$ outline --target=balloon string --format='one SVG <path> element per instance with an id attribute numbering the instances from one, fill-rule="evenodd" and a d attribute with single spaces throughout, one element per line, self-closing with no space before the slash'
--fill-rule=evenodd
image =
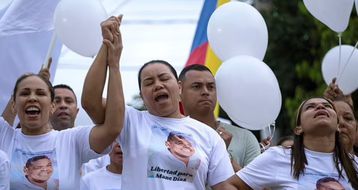
<path id="1" fill-rule="evenodd" d="M 358 40 L 355 45 L 350 54 L 350 55 L 344 65 L 343 64 L 343 68 L 342 70 L 337 77 L 337 85 L 339 81 L 347 66 L 349 62 L 353 55 L 353 54 L 355 51 L 358 45 Z"/>
<path id="2" fill-rule="evenodd" d="M 339 43 L 339 54 L 338 67 L 336 76 L 338 79 L 339 73 L 340 75 L 341 60 L 341 45 L 342 33 L 338 33 Z"/>
<path id="3" fill-rule="evenodd" d="M 275 126 L 275 122 L 274 122 L 268 126 L 269 135 L 265 138 L 269 141 L 267 142 L 269 143 L 265 144 L 262 142 L 259 143 L 261 148 L 261 152 L 263 152 L 269 148 L 271 146 L 272 140 L 274 136 L 276 127 Z M 264 133 L 266 133 L 266 129 L 265 131 L 266 128 L 263 129 Z M 271 126 L 273 126 L 273 128 L 271 131 Z"/>
<path id="4" fill-rule="evenodd" d="M 270 140 L 272 140 L 274 136 L 276 127 L 275 126 L 275 122 L 274 122 L 268 126 L 269 130 Z M 271 125 L 273 127 L 271 131 Z"/>
<path id="5" fill-rule="evenodd" d="M 118 13 L 120 9 L 121 9 L 127 4 L 131 1 L 130 0 L 126 0 L 128 1 L 125 1 L 118 3 L 114 9 L 110 12 L 110 15 L 114 15 L 114 13 Z M 103 5 L 102 1 L 101 4 Z"/>

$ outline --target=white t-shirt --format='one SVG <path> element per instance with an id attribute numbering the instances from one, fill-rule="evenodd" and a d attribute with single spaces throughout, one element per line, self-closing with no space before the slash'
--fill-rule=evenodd
<path id="1" fill-rule="evenodd" d="M 126 189 L 145 190 L 149 189 L 154 190 L 165 190 L 169 189 L 174 190 L 182 189 L 189 190 L 204 190 L 206 184 L 212 186 L 227 179 L 234 174 L 226 149 L 224 141 L 220 137 L 214 130 L 204 124 L 189 117 L 181 118 L 165 118 L 152 115 L 146 111 L 139 111 L 127 106 L 126 108 L 125 123 L 120 135 L 120 141 L 123 152 L 124 167 L 122 177 L 122 189 Z M 166 144 L 168 139 L 169 134 L 174 134 L 179 137 L 190 143 L 190 147 L 193 149 L 192 154 L 186 161 L 180 160 L 170 151 Z"/>
<path id="2" fill-rule="evenodd" d="M 110 158 L 108 154 L 105 155 L 95 159 L 91 159 L 90 161 L 82 165 L 82 176 L 83 176 L 91 172 L 95 171 L 104 167 L 110 164 Z"/>
<path id="3" fill-rule="evenodd" d="M 0 190 L 9 190 L 10 186 L 10 165 L 8 157 L 4 151 L 0 150 Z"/>
<path id="4" fill-rule="evenodd" d="M 306 165 L 304 175 L 300 174 L 299 180 L 294 179 L 291 174 L 291 149 L 280 146 L 270 148 L 237 173 L 238 176 L 249 186 L 253 189 L 262 189 L 267 186 L 273 190 L 278 189 L 278 190 L 283 189 L 316 189 L 316 184 L 318 180 L 329 177 L 338 180 L 341 185 L 347 190 L 353 189 L 349 183 L 348 183 L 346 174 L 343 172 L 344 179 L 340 178 L 335 166 L 333 159 L 333 153 L 326 153 L 316 152 L 306 149 L 305 149 L 308 165 Z"/>
<path id="5" fill-rule="evenodd" d="M 24 171 L 26 169 L 30 170 L 36 167 L 40 168 L 41 167 L 46 168 L 47 175 L 50 176 L 48 180 L 48 190 L 56 189 L 65 190 L 79 189 L 80 173 L 80 169 L 82 164 L 87 162 L 91 159 L 101 156 L 92 150 L 89 143 L 89 135 L 92 128 L 90 127 L 77 127 L 61 131 L 57 131 L 53 130 L 45 134 L 33 136 L 23 134 L 20 129 L 15 129 L 10 126 L 0 117 L 0 149 L 4 150 L 9 156 L 11 162 L 10 179 L 10 183 L 11 189 L 20 189 L 29 182 Z M 41 157 L 42 162 L 46 166 L 34 164 L 39 162 L 33 161 Z M 107 154 L 111 148 L 107 148 L 106 152 Z"/>
<path id="6" fill-rule="evenodd" d="M 113 173 L 107 170 L 106 167 L 104 167 L 89 173 L 82 177 L 81 180 L 80 189 L 83 190 L 121 190 L 121 174 L 119 174 Z"/>

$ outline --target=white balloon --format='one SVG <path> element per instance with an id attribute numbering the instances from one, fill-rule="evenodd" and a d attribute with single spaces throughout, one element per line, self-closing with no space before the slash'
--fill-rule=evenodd
<path id="1" fill-rule="evenodd" d="M 248 55 L 253 56 L 261 60 L 264 58 L 268 43 L 268 32 L 266 24 L 260 13 L 253 7 L 247 3 L 237 2 L 229 2 L 217 8 L 211 16 L 208 25 L 207 34 L 209 43 L 215 53 L 221 60 L 225 61 L 232 57 L 239 55 Z"/>
<path id="2" fill-rule="evenodd" d="M 357 49 L 352 46 L 348 45 L 341 45 L 341 51 L 339 46 L 337 46 L 328 51 L 324 57 L 322 63 L 322 74 L 325 82 L 328 86 L 331 83 L 333 78 L 337 77 L 337 82 L 336 82 L 338 86 L 346 95 L 351 93 L 358 88 L 358 54 Z M 340 50 L 341 52 L 341 64 L 339 58 Z M 352 55 L 350 59 L 348 58 Z"/>
<path id="3" fill-rule="evenodd" d="M 353 6 L 354 2 L 354 0 L 303 0 L 304 3 L 309 12 L 316 18 L 326 25 L 334 31 L 337 32 L 341 32 L 345 31 L 348 25 Z"/>
<path id="4" fill-rule="evenodd" d="M 54 21 L 55 29 L 56 33 L 64 44 L 70 49 L 79 54 L 90 57 L 94 56 L 98 51 L 102 43 L 102 39 L 100 23 L 106 19 L 107 15 L 101 3 L 97 0 L 61 0 L 56 8 L 54 15 Z"/>
<path id="5" fill-rule="evenodd" d="M 235 56 L 222 64 L 217 72 L 216 77 L 218 100 L 221 106 L 233 121 L 243 127 L 253 130 L 259 130 L 264 128 L 274 122 L 280 112 L 282 101 L 281 93 L 280 91 L 278 82 L 272 70 L 263 62 L 258 59 L 251 56 Z"/>

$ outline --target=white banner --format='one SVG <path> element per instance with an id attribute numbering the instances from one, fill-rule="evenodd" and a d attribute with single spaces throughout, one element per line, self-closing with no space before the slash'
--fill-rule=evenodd
<path id="1" fill-rule="evenodd" d="M 50 43 L 53 32 L 53 13 L 59 0 L 13 0 L 12 2 L 4 12 L 0 20 L 0 93 L 0 111 L 2 112 L 8 101 L 12 93 L 13 88 L 17 78 L 21 75 L 27 72 L 31 72 L 38 73 L 45 59 Z M 62 44 L 57 43 L 52 53 L 53 61 L 51 67 L 51 77 L 53 80 L 54 77 Z"/>

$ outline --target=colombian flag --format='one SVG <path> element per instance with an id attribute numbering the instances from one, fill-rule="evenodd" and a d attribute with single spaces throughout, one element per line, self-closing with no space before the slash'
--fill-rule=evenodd
<path id="1" fill-rule="evenodd" d="M 191 50 L 190 56 L 185 66 L 188 66 L 194 64 L 202 64 L 208 67 L 213 73 L 215 75 L 221 63 L 219 59 L 214 53 L 208 44 L 207 31 L 208 22 L 211 15 L 215 10 L 219 6 L 230 1 L 231 0 L 205 0 L 197 27 Z"/>
<path id="2" fill-rule="evenodd" d="M 188 66 L 194 64 L 202 64 L 208 67 L 214 75 L 215 75 L 221 63 L 220 59 L 216 56 L 208 44 L 207 31 L 208 22 L 212 13 L 214 12 L 216 8 L 225 3 L 229 2 L 231 0 L 205 0 L 196 30 L 195 36 L 193 42 L 190 55 L 188 60 L 185 66 Z M 216 106 L 215 115 L 218 116 L 219 111 L 218 106 Z"/>

